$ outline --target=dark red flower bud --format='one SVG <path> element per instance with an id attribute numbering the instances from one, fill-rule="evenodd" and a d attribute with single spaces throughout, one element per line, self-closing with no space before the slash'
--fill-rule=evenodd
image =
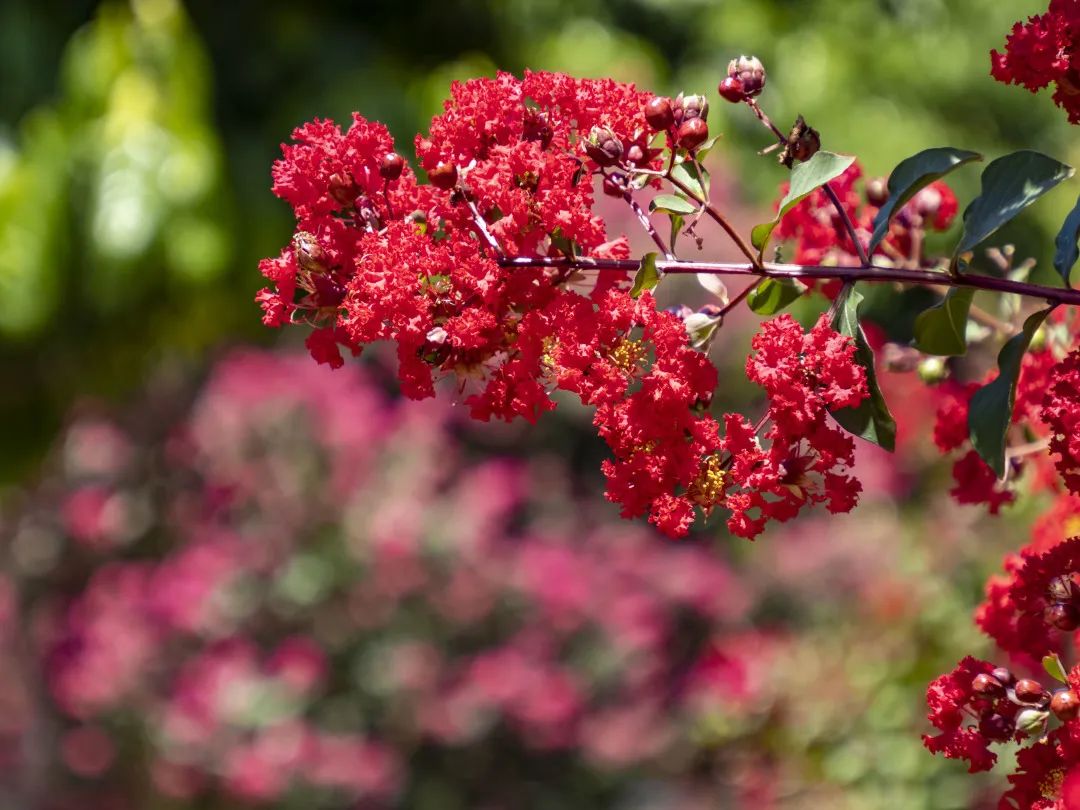
<path id="1" fill-rule="evenodd" d="M 745 97 L 754 97 L 760 94 L 764 88 L 766 80 L 766 73 L 763 65 L 757 57 L 741 56 L 731 61 L 728 66 L 728 78 L 737 80 Z"/>
<path id="2" fill-rule="evenodd" d="M 975 694 L 985 698 L 995 698 L 1004 694 L 1005 688 L 1003 684 L 991 675 L 985 674 L 979 674 L 973 679 L 972 686 L 972 690 Z"/>
<path id="3" fill-rule="evenodd" d="M 315 289 L 316 303 L 318 307 L 337 307 L 345 298 L 346 290 L 327 274 L 312 276 L 313 284 Z"/>
<path id="4" fill-rule="evenodd" d="M 1046 606 L 1044 610 L 1044 619 L 1047 623 L 1060 630 L 1070 633 L 1080 627 L 1080 611 L 1071 603 L 1054 603 Z"/>
<path id="5" fill-rule="evenodd" d="M 594 127 L 590 133 L 589 138 L 582 144 L 586 153 L 600 167 L 609 167 L 617 164 L 623 155 L 623 144 L 613 131 L 605 127 Z"/>
<path id="6" fill-rule="evenodd" d="M 328 190 L 330 195 L 336 200 L 344 205 L 349 205 L 354 201 L 358 194 L 359 190 L 352 175 L 347 172 L 343 173 L 334 173 L 329 179 Z"/>
<path id="7" fill-rule="evenodd" d="M 685 96 L 680 93 L 674 101 L 672 107 L 675 123 L 681 125 L 684 121 L 696 118 L 707 119 L 708 111 L 708 102 L 704 95 L 695 95 Z"/>
<path id="8" fill-rule="evenodd" d="M 546 149 L 550 144 L 555 133 L 550 125 L 548 113 L 529 108 L 525 112 L 523 120 L 523 139 L 527 141 L 535 141 L 540 143 L 542 148 Z"/>
<path id="9" fill-rule="evenodd" d="M 1007 687 L 1013 684 L 1015 680 L 1015 678 L 1009 669 L 1002 667 L 998 667 L 991 671 L 992 676 L 1005 686 Z"/>
<path id="10" fill-rule="evenodd" d="M 440 161 L 435 168 L 428 172 L 428 178 L 432 185 L 443 190 L 448 190 L 452 188 L 457 184 L 458 178 L 458 171 L 455 164 Z"/>
<path id="11" fill-rule="evenodd" d="M 680 126 L 677 133 L 677 142 L 679 147 L 686 149 L 695 149 L 707 140 L 709 135 L 708 126 L 703 118 L 691 118 L 683 122 Z"/>
<path id="12" fill-rule="evenodd" d="M 978 727 L 979 732 L 984 736 L 993 741 L 1004 742 L 1011 738 L 1015 732 L 1015 723 L 1010 719 L 998 714 L 988 714 L 980 720 Z"/>
<path id="13" fill-rule="evenodd" d="M 1061 721 L 1069 721 L 1075 719 L 1080 713 L 1080 697 L 1072 690 L 1063 689 L 1054 694 L 1050 706 L 1051 710 Z"/>
<path id="14" fill-rule="evenodd" d="M 885 178 L 875 178 L 868 181 L 866 188 L 866 194 L 868 203 L 873 206 L 880 207 L 886 203 L 889 197 L 887 182 Z"/>
<path id="15" fill-rule="evenodd" d="M 719 83 L 718 90 L 719 95 L 726 100 L 733 103 L 740 103 L 746 100 L 747 96 L 743 89 L 739 80 L 729 76 L 725 78 Z"/>
<path id="16" fill-rule="evenodd" d="M 328 256 L 313 234 L 305 231 L 295 233 L 293 240 L 293 246 L 297 262 L 301 269 L 314 274 L 326 273 L 328 262 Z"/>
<path id="17" fill-rule="evenodd" d="M 1045 702 L 1049 697 L 1049 693 L 1039 682 L 1032 679 L 1022 679 L 1016 682 L 1014 689 L 1017 700 L 1024 703 L 1036 704 Z"/>
<path id="18" fill-rule="evenodd" d="M 674 125 L 675 120 L 671 100 L 666 97 L 653 97 L 645 106 L 645 118 L 650 127 L 657 131 L 666 131 Z"/>
<path id="19" fill-rule="evenodd" d="M 379 171 L 381 176 L 388 181 L 394 181 L 400 177 L 404 168 L 405 162 L 402 156 L 395 152 L 388 152 L 383 158 L 381 162 Z"/>

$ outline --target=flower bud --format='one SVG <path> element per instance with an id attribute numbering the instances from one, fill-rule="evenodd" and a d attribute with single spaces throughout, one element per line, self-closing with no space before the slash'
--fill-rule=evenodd
<path id="1" fill-rule="evenodd" d="M 873 206 L 879 208 L 887 202 L 889 196 L 887 182 L 885 178 L 880 177 L 869 180 L 866 187 L 866 194 L 868 203 Z"/>
<path id="2" fill-rule="evenodd" d="M 696 118 L 707 119 L 708 111 L 708 102 L 704 95 L 695 95 L 685 96 L 680 93 L 673 102 L 673 112 L 675 123 L 681 125 L 684 121 Z"/>
<path id="3" fill-rule="evenodd" d="M 1057 718 L 1063 721 L 1069 721 L 1075 719 L 1080 713 L 1080 698 L 1075 691 L 1064 689 L 1054 693 L 1050 706 L 1051 710 Z"/>
<path id="4" fill-rule="evenodd" d="M 738 79 L 727 76 L 718 84 L 718 92 L 721 97 L 732 103 L 740 103 L 746 100 L 748 96 L 743 90 L 741 83 Z"/>
<path id="5" fill-rule="evenodd" d="M 617 174 L 605 177 L 602 186 L 603 193 L 608 196 L 618 198 L 622 198 L 626 192 L 620 181 L 622 176 Z"/>
<path id="6" fill-rule="evenodd" d="M 550 144 L 554 136 L 554 132 L 550 124 L 548 113 L 529 108 L 525 112 L 523 123 L 523 139 L 527 141 L 535 141 L 540 143 L 542 149 L 546 149 Z"/>
<path id="7" fill-rule="evenodd" d="M 1025 709 L 1017 714 L 1016 719 L 1016 726 L 1018 731 L 1031 736 L 1041 733 L 1045 727 L 1046 722 L 1049 716 L 1048 712 L 1035 709 Z"/>
<path id="8" fill-rule="evenodd" d="M 326 274 L 312 276 L 313 285 L 315 290 L 316 305 L 320 307 L 337 307 L 345 299 L 346 289 Z"/>
<path id="9" fill-rule="evenodd" d="M 588 138 L 583 145 L 586 154 L 598 165 L 602 167 L 609 167 L 617 164 L 623 155 L 623 145 L 621 141 L 609 127 L 593 127 Z"/>
<path id="10" fill-rule="evenodd" d="M 343 173 L 335 173 L 330 176 L 328 184 L 328 192 L 335 200 L 344 205 L 352 204 L 359 192 L 358 186 L 350 173 L 345 172 Z"/>
<path id="11" fill-rule="evenodd" d="M 1045 702 L 1049 697 L 1049 693 L 1039 682 L 1032 679 L 1022 679 L 1016 682 L 1014 689 L 1015 695 L 1017 700 L 1023 703 L 1039 704 Z"/>
<path id="12" fill-rule="evenodd" d="M 301 231 L 296 233 L 293 239 L 293 246 L 297 262 L 300 268 L 310 273 L 317 274 L 325 273 L 327 269 L 328 259 L 327 253 L 318 242 L 315 236 L 309 232 Z"/>
<path id="13" fill-rule="evenodd" d="M 757 57 L 741 56 L 730 61 L 728 67 L 728 78 L 736 80 L 740 83 L 740 88 L 745 97 L 754 97 L 760 94 L 764 88 L 766 80 L 766 73 L 763 65 Z"/>
<path id="14" fill-rule="evenodd" d="M 695 149 L 707 140 L 709 135 L 708 126 L 703 118 L 691 118 L 683 121 L 678 130 L 677 135 L 677 142 L 679 147 L 690 150 Z"/>
<path id="15" fill-rule="evenodd" d="M 983 673 L 978 675 L 973 679 L 972 686 L 972 690 L 976 695 L 986 698 L 995 698 L 1005 694 L 1005 689 L 1003 684 L 991 675 Z"/>
<path id="16" fill-rule="evenodd" d="M 627 162 L 636 166 L 642 163 L 645 159 L 645 152 L 639 144 L 633 144 L 626 148 L 625 157 Z"/>
<path id="17" fill-rule="evenodd" d="M 1080 612 L 1072 603 L 1055 603 L 1046 606 L 1044 610 L 1044 621 L 1057 629 L 1066 632 L 1071 632 L 1080 627 Z"/>
<path id="18" fill-rule="evenodd" d="M 431 184 L 440 189 L 444 190 L 448 190 L 452 188 L 457 184 L 458 178 L 458 171 L 455 164 L 440 161 L 435 168 L 428 172 L 428 178 Z"/>
<path id="19" fill-rule="evenodd" d="M 933 219 L 937 214 L 941 206 L 942 200 L 942 193 L 931 185 L 920 190 L 912 200 L 915 211 L 925 220 Z"/>
<path id="20" fill-rule="evenodd" d="M 647 122 L 651 128 L 657 131 L 666 131 L 674 125 L 674 116 L 671 99 L 658 96 L 652 98 L 645 106 L 644 114 Z"/>
<path id="21" fill-rule="evenodd" d="M 933 384 L 943 381 L 948 375 L 948 368 L 945 361 L 939 357 L 927 357 L 920 362 L 918 366 L 918 376 L 924 383 Z"/>
<path id="22" fill-rule="evenodd" d="M 908 373 L 916 370 L 922 358 L 922 354 L 912 347 L 890 342 L 884 345 L 882 353 L 882 361 L 886 369 L 895 373 Z"/>
<path id="23" fill-rule="evenodd" d="M 404 167 L 404 160 L 402 156 L 395 152 L 391 151 L 386 154 L 381 161 L 379 171 L 381 176 L 388 181 L 393 181 L 398 179 L 402 174 Z"/>
<path id="24" fill-rule="evenodd" d="M 991 674 L 994 678 L 1007 687 L 1011 685 L 1015 682 L 1015 678 L 1009 669 L 1002 667 L 998 667 L 991 671 Z"/>
<path id="25" fill-rule="evenodd" d="M 978 727 L 979 732 L 984 736 L 991 740 L 999 742 L 1003 742 L 1011 738 L 1015 731 L 1015 725 L 1013 721 L 999 714 L 988 714 L 980 720 Z"/>

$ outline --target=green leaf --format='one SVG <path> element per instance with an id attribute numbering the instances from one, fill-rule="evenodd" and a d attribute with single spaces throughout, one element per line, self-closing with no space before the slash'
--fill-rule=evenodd
<path id="1" fill-rule="evenodd" d="M 1042 662 L 1045 670 L 1050 676 L 1063 683 L 1067 683 L 1067 675 L 1063 665 L 1057 654 L 1049 654 L 1043 658 Z"/>
<path id="2" fill-rule="evenodd" d="M 632 298 L 637 298 L 645 291 L 655 289 L 660 279 L 656 264 L 657 252 L 650 252 L 643 256 L 635 276 L 633 285 L 630 293 Z"/>
<path id="3" fill-rule="evenodd" d="M 671 176 L 689 188 L 692 195 L 702 200 L 707 199 L 709 186 L 709 173 L 690 160 L 684 160 L 673 167 Z"/>
<path id="4" fill-rule="evenodd" d="M 834 327 L 840 333 L 854 338 L 856 346 L 855 361 L 865 369 L 870 396 L 856 407 L 842 409 L 832 412 L 834 419 L 850 433 L 878 445 L 891 452 L 895 449 L 896 423 L 889 410 L 877 381 L 873 352 L 858 321 L 858 307 L 864 297 L 852 288 L 837 313 Z"/>
<path id="5" fill-rule="evenodd" d="M 1061 276 L 1068 288 L 1071 271 L 1080 255 L 1080 248 L 1078 248 L 1078 239 L 1080 239 L 1080 197 L 1077 202 L 1064 221 L 1055 241 L 1055 253 L 1053 263 L 1055 268 Z"/>
<path id="6" fill-rule="evenodd" d="M 720 138 L 722 136 L 718 134 L 707 140 L 695 150 L 695 156 L 698 163 L 702 163 L 707 155 L 714 147 Z"/>
<path id="7" fill-rule="evenodd" d="M 826 151 L 819 151 L 807 161 L 796 164 L 791 173 L 790 186 L 787 194 L 782 200 L 776 217 L 772 220 L 754 227 L 751 234 L 751 241 L 754 246 L 762 257 L 772 232 L 783 216 L 803 199 L 815 190 L 841 174 L 855 161 L 854 156 L 841 155 Z"/>
<path id="8" fill-rule="evenodd" d="M 655 196 L 650 202 L 649 209 L 652 213 L 658 211 L 673 214 L 692 214 L 697 212 L 698 206 L 683 198 L 675 195 L 665 194 Z"/>
<path id="9" fill-rule="evenodd" d="M 974 152 L 947 147 L 940 147 L 924 150 L 900 162 L 893 170 L 888 179 L 888 199 L 876 215 L 868 253 L 872 253 L 887 234 L 890 220 L 918 191 L 962 165 L 972 161 L 982 160 L 982 155 Z"/>
<path id="10" fill-rule="evenodd" d="M 1020 150 L 991 161 L 982 174 L 980 195 L 967 206 L 963 216 L 964 230 L 953 256 L 953 270 L 958 256 L 971 250 L 1044 194 L 1074 173 L 1073 168 L 1039 152 L 1028 150 Z"/>
<path id="11" fill-rule="evenodd" d="M 1006 435 L 1011 419 L 1015 398 L 1017 380 L 1022 361 L 1033 336 L 1053 308 L 1049 307 L 1028 317 L 1021 332 L 1013 336 L 1001 349 L 998 356 L 999 375 L 992 381 L 975 392 L 970 401 L 968 424 L 973 447 L 1000 478 L 1004 476 L 1006 467 Z"/>
<path id="12" fill-rule="evenodd" d="M 677 214 L 672 213 L 668 214 L 671 224 L 669 246 L 671 251 L 675 250 L 678 237 L 680 234 L 685 223 L 684 216 Z"/>
<path id="13" fill-rule="evenodd" d="M 928 308 L 917 317 L 914 325 L 915 347 L 926 354 L 945 356 L 965 355 L 967 348 L 967 318 L 974 294 L 974 288 L 955 288 L 950 289 L 942 301 Z"/>
<path id="14" fill-rule="evenodd" d="M 772 277 L 764 280 L 751 292 L 747 299 L 748 305 L 755 313 L 763 315 L 773 315 L 780 311 L 799 298 L 806 291 L 806 286 L 796 279 L 790 278 Z"/>

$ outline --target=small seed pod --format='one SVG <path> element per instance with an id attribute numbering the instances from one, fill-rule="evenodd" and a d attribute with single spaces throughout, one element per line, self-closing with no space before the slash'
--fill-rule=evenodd
<path id="1" fill-rule="evenodd" d="M 740 56 L 729 63 L 728 68 L 728 78 L 737 80 L 740 84 L 741 90 L 746 97 L 754 97 L 760 94 L 765 87 L 766 73 L 763 65 L 757 57 Z"/>
<path id="2" fill-rule="evenodd" d="M 1002 667 L 997 667 L 992 671 L 991 675 L 1001 683 L 1007 687 L 1013 684 L 1016 679 L 1009 669 Z"/>
<path id="3" fill-rule="evenodd" d="M 622 198 L 625 194 L 625 189 L 620 181 L 622 176 L 617 174 L 605 177 L 602 185 L 602 189 L 605 195 L 616 198 Z"/>
<path id="4" fill-rule="evenodd" d="M 665 131 L 671 128 L 675 123 L 671 100 L 666 97 L 656 96 L 646 103 L 644 112 L 646 121 L 653 130 L 660 131 Z"/>
<path id="5" fill-rule="evenodd" d="M 312 276 L 312 280 L 315 291 L 316 305 L 320 307 L 336 307 L 341 304 L 346 295 L 346 289 L 326 274 Z"/>
<path id="6" fill-rule="evenodd" d="M 1080 713 L 1080 697 L 1072 690 L 1064 689 L 1054 693 L 1050 706 L 1051 710 L 1058 719 L 1065 721 L 1069 721 L 1075 719 Z"/>
<path id="7" fill-rule="evenodd" d="M 707 119 L 708 111 L 708 102 L 704 95 L 693 95 L 685 96 L 680 93 L 673 102 L 673 112 L 675 123 L 681 125 L 684 121 L 696 118 Z"/>
<path id="8" fill-rule="evenodd" d="M 880 177 L 872 179 L 867 183 L 866 188 L 867 201 L 871 206 L 880 207 L 886 203 L 889 197 L 887 182 L 885 178 Z"/>
<path id="9" fill-rule="evenodd" d="M 683 122 L 679 127 L 677 134 L 677 142 L 679 147 L 690 150 L 695 149 L 707 140 L 709 135 L 708 126 L 703 118 L 691 118 Z"/>
<path id="10" fill-rule="evenodd" d="M 448 190 L 452 188 L 457 184 L 458 178 L 458 171 L 455 164 L 440 161 L 437 166 L 428 172 L 428 179 L 434 187 L 444 190 Z"/>
<path id="11" fill-rule="evenodd" d="M 626 162 L 635 165 L 641 164 L 645 159 L 645 153 L 641 146 L 637 144 L 633 144 L 626 148 L 625 155 L 624 155 Z"/>
<path id="12" fill-rule="evenodd" d="M 931 384 L 942 382 L 948 377 L 948 367 L 944 359 L 937 357 L 926 357 L 919 363 L 917 371 L 919 377 L 924 383 Z"/>
<path id="13" fill-rule="evenodd" d="M 1047 587 L 1047 595 L 1050 602 L 1067 602 L 1072 599 L 1075 591 L 1074 583 L 1071 576 L 1065 575 L 1060 575 L 1051 579 Z"/>
<path id="14" fill-rule="evenodd" d="M 359 192 L 358 186 L 350 173 L 346 172 L 344 173 L 335 173 L 329 178 L 328 189 L 330 196 L 343 205 L 347 205 L 352 204 Z"/>
<path id="15" fill-rule="evenodd" d="M 986 698 L 995 698 L 1005 694 L 1005 688 L 1003 684 L 991 675 L 983 673 L 978 675 L 973 679 L 972 686 L 972 690 L 976 695 Z"/>
<path id="16" fill-rule="evenodd" d="M 718 86 L 718 92 L 721 97 L 732 103 L 740 103 L 746 100 L 748 97 L 744 91 L 741 82 L 736 78 L 728 76 L 721 81 Z"/>
<path id="17" fill-rule="evenodd" d="M 1054 627 L 1065 632 L 1071 632 L 1080 627 L 1080 611 L 1071 603 L 1054 603 L 1046 606 L 1044 610 L 1044 620 Z"/>
<path id="18" fill-rule="evenodd" d="M 1040 704 L 1046 702 L 1050 697 L 1048 692 L 1039 682 L 1032 679 L 1022 679 L 1016 682 L 1014 689 L 1015 695 L 1017 700 L 1023 703 L 1034 704 Z"/>
<path id="19" fill-rule="evenodd" d="M 293 246 L 297 262 L 301 269 L 313 274 L 321 274 L 326 272 L 328 263 L 328 256 L 313 234 L 305 231 L 301 231 L 296 233 L 293 239 Z"/>
<path id="20" fill-rule="evenodd" d="M 583 143 L 584 152 L 600 167 L 608 167 L 616 165 L 623 155 L 623 145 L 621 141 L 612 130 L 606 127 L 593 127 L 588 139 Z"/>
<path id="21" fill-rule="evenodd" d="M 395 152 L 390 151 L 386 154 L 381 161 L 379 170 L 380 174 L 385 180 L 392 181 L 397 180 L 401 175 L 404 168 L 405 162 L 402 156 Z"/>
<path id="22" fill-rule="evenodd" d="M 1048 712 L 1035 709 L 1025 709 L 1017 714 L 1016 719 L 1016 726 L 1019 731 L 1030 736 L 1043 733 L 1046 723 L 1049 716 Z"/>
<path id="23" fill-rule="evenodd" d="M 998 714 L 989 714 L 981 718 L 978 726 L 979 732 L 989 739 L 1000 742 L 1003 742 L 1012 737 L 1016 729 L 1015 723 L 1010 719 Z"/>

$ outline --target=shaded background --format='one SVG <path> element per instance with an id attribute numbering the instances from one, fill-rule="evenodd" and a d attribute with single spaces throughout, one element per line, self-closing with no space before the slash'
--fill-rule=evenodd
<path id="1" fill-rule="evenodd" d="M 1013 148 L 1036 147 L 1075 165 L 1080 151 L 1047 94 L 1036 97 L 990 80 L 988 50 L 1001 46 L 1012 21 L 1041 10 L 1041 4 L 982 0 L 892 0 L 609 2 L 542 0 L 399 2 L 36 2 L 9 0 L 0 7 L 0 480 L 5 486 L 9 530 L 26 507 L 25 489 L 64 475 L 47 456 L 73 408 L 114 408 L 164 426 L 185 418 L 184 408 L 215 359 L 237 344 L 295 343 L 300 336 L 264 331 L 254 304 L 258 258 L 275 254 L 291 232 L 290 212 L 269 193 L 269 166 L 294 125 L 316 116 L 345 121 L 353 109 L 386 122 L 403 145 L 440 109 L 449 80 L 529 67 L 630 80 L 664 93 L 706 92 L 714 102 L 709 125 L 725 137 L 711 157 L 714 175 L 740 203 L 739 219 L 751 224 L 767 210 L 784 175 L 774 162 L 754 154 L 770 140 L 751 116 L 716 99 L 715 87 L 730 57 L 744 51 L 762 57 L 770 74 L 762 104 L 781 125 L 801 113 L 822 132 L 826 148 L 858 154 L 869 174 L 886 174 L 898 160 L 923 148 L 946 144 L 996 155 Z M 976 647 L 967 616 L 997 549 L 1011 546 L 1038 504 L 987 531 L 974 523 L 976 514 L 941 503 L 947 475 L 918 444 L 888 474 L 874 505 L 841 520 L 836 553 L 849 566 L 871 543 L 908 572 L 895 589 L 919 598 L 895 620 L 833 596 L 824 573 L 806 593 L 779 583 L 785 534 L 815 536 L 812 529 L 778 531 L 755 547 L 735 546 L 717 530 L 696 539 L 732 565 L 761 574 L 760 606 L 748 619 L 752 627 L 777 627 L 797 637 L 800 650 L 833 649 L 846 686 L 818 691 L 835 676 L 820 654 L 811 665 L 794 654 L 778 671 L 786 701 L 795 693 L 823 715 L 807 731 L 797 720 L 776 720 L 776 733 L 729 729 L 724 745 L 743 745 L 790 765 L 787 806 L 821 800 L 812 787 L 854 807 L 974 807 L 980 782 L 918 750 L 923 685 L 963 652 Z M 583 411 L 564 408 L 537 427 L 475 432 L 455 426 L 468 456 L 511 455 L 532 463 L 544 447 L 557 457 L 572 493 L 598 501 L 600 446 Z M 1001 234 L 1024 254 L 1044 259 L 1056 225 L 1073 201 L 1062 190 Z M 722 368 L 741 368 L 746 336 L 735 336 L 714 355 Z M 170 392 L 175 409 L 146 412 L 146 387 Z M 753 395 L 735 384 L 717 400 L 717 408 L 738 409 Z M 977 172 L 967 172 L 952 183 L 963 201 L 977 192 Z M 944 522 L 956 536 L 943 549 L 928 544 Z M 601 519 L 611 522 L 614 511 L 600 503 Z"/>

